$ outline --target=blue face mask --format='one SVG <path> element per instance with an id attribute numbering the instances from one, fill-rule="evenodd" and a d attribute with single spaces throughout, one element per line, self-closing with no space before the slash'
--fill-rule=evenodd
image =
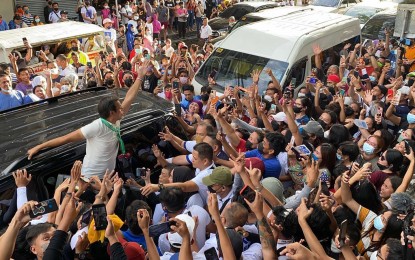
<path id="1" fill-rule="evenodd" d="M 363 146 L 363 151 L 368 155 L 372 155 L 374 153 L 375 149 L 374 147 L 366 142 L 365 142 Z"/>
<path id="2" fill-rule="evenodd" d="M 340 154 L 336 153 L 337 160 L 342 160 L 342 156 Z"/>
<path id="3" fill-rule="evenodd" d="M 369 76 L 370 81 L 373 82 L 377 79 L 373 76 Z"/>
<path id="4" fill-rule="evenodd" d="M 403 133 L 401 133 L 398 138 L 397 141 L 399 143 L 405 139 L 403 135 Z"/>
<path id="5" fill-rule="evenodd" d="M 382 230 L 384 229 L 384 225 L 381 218 L 381 215 L 377 216 L 374 220 L 374 226 L 377 231 L 381 233 L 383 232 Z"/>
<path id="6" fill-rule="evenodd" d="M 407 116 L 407 120 L 409 124 L 414 124 L 415 122 L 415 115 L 414 115 L 410 113 L 408 113 Z"/>

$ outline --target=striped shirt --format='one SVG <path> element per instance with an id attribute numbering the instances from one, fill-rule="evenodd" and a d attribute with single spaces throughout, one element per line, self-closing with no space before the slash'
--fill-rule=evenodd
<path id="1" fill-rule="evenodd" d="M 24 14 L 21 19 L 22 19 L 23 22 L 29 27 L 30 27 L 34 20 L 33 16 L 31 14 L 30 17 L 26 17 Z"/>

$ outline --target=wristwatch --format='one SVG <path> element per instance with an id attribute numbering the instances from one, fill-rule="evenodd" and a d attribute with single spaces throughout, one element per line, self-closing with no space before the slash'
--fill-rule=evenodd
<path id="1" fill-rule="evenodd" d="M 75 253 L 74 258 L 81 260 L 87 259 L 86 258 L 87 254 L 86 252 L 83 252 L 79 253 Z"/>

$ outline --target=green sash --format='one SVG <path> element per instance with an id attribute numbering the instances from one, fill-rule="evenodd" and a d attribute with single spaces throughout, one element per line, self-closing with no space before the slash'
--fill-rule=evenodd
<path id="1" fill-rule="evenodd" d="M 111 123 L 106 120 L 102 118 L 100 118 L 103 124 L 105 125 L 111 130 L 117 134 L 117 139 L 118 139 L 122 155 L 123 154 L 125 154 L 125 146 L 123 141 L 121 137 L 120 130 L 120 128 L 116 127 L 114 127 Z"/>

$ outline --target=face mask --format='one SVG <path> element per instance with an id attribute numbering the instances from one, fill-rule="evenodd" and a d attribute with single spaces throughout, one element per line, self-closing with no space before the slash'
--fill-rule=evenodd
<path id="1" fill-rule="evenodd" d="M 71 50 L 75 52 L 78 52 L 78 47 L 72 47 Z"/>
<path id="2" fill-rule="evenodd" d="M 40 21 L 40 19 L 35 19 L 35 22 L 39 23 Z"/>
<path id="3" fill-rule="evenodd" d="M 186 84 L 188 80 L 188 77 L 179 77 L 179 79 L 182 84 Z"/>
<path id="4" fill-rule="evenodd" d="M 252 148 L 253 145 L 248 139 L 245 144 L 245 148 L 248 150 L 253 150 L 253 146 Z"/>
<path id="5" fill-rule="evenodd" d="M 172 96 L 172 92 L 168 91 L 170 92 L 165 92 L 165 95 L 166 99 L 171 100 Z"/>
<path id="6" fill-rule="evenodd" d="M 378 167 L 381 171 L 389 169 L 391 167 L 383 165 L 382 165 L 378 163 L 377 164 Z"/>
<path id="7" fill-rule="evenodd" d="M 134 16 L 134 20 L 136 20 L 136 22 L 139 18 L 139 16 Z"/>
<path id="8" fill-rule="evenodd" d="M 112 79 L 106 79 L 105 81 L 105 85 L 108 86 L 112 86 L 114 84 L 114 80 Z"/>
<path id="9" fill-rule="evenodd" d="M 60 92 L 60 89 L 56 87 L 53 87 L 52 89 L 53 93 Z"/>
<path id="10" fill-rule="evenodd" d="M 323 120 L 319 119 L 316 121 L 321 125 L 324 130 L 327 128 L 327 125 Z"/>
<path id="11" fill-rule="evenodd" d="M 196 143 L 201 143 L 202 142 L 204 137 L 199 135 L 198 134 L 195 138 Z"/>
<path id="12" fill-rule="evenodd" d="M 377 231 L 381 233 L 383 232 L 382 230 L 384 229 L 384 225 L 382 221 L 380 214 L 379 216 L 377 216 L 374 220 L 374 226 Z"/>
<path id="13" fill-rule="evenodd" d="M 258 146 L 258 150 L 260 154 L 264 154 L 264 147 L 262 141 Z"/>
<path id="14" fill-rule="evenodd" d="M 301 109 L 303 109 L 295 106 L 294 105 L 293 110 L 295 114 L 301 113 Z"/>
<path id="15" fill-rule="evenodd" d="M 130 87 L 133 85 L 133 79 L 129 78 L 124 81 L 125 86 Z"/>
<path id="16" fill-rule="evenodd" d="M 397 141 L 398 143 L 403 141 L 405 139 L 403 135 L 403 133 L 401 133 L 398 138 Z"/>
<path id="17" fill-rule="evenodd" d="M 298 98 L 305 97 L 307 96 L 305 94 L 300 92 L 300 94 L 299 92 L 297 96 Z"/>
<path id="18" fill-rule="evenodd" d="M 53 9 L 56 13 L 59 9 L 60 8 L 53 8 Z"/>
<path id="19" fill-rule="evenodd" d="M 51 69 L 50 72 L 53 76 L 54 75 L 59 74 L 59 70 L 55 68 L 53 69 Z"/>
<path id="20" fill-rule="evenodd" d="M 29 14 L 29 10 L 25 10 L 24 12 L 25 14 Z"/>
<path id="21" fill-rule="evenodd" d="M 363 151 L 368 155 L 372 155 L 374 153 L 375 149 L 374 147 L 366 142 L 365 142 L 363 146 Z"/>
<path id="22" fill-rule="evenodd" d="M 69 85 L 62 85 L 61 88 L 61 94 L 69 92 L 70 88 Z"/>
<path id="23" fill-rule="evenodd" d="M 373 76 L 369 76 L 370 81 L 372 82 L 376 81 L 376 78 Z"/>
<path id="24" fill-rule="evenodd" d="M 414 115 L 410 113 L 408 113 L 407 116 L 407 120 L 409 124 L 411 124 L 415 123 L 415 115 Z"/>
<path id="25" fill-rule="evenodd" d="M 342 156 L 340 154 L 336 153 L 336 156 L 337 160 L 342 160 Z"/>
<path id="26" fill-rule="evenodd" d="M 216 193 L 216 192 L 211 186 L 207 186 L 209 192 L 212 193 Z"/>

